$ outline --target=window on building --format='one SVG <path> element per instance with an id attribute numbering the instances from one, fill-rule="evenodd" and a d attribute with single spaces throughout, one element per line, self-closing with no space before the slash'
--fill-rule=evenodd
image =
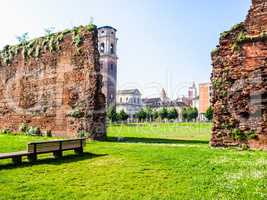
<path id="1" fill-rule="evenodd" d="M 114 45 L 112 43 L 110 46 L 110 53 L 113 54 L 114 54 Z"/>
<path id="2" fill-rule="evenodd" d="M 126 99 L 126 102 L 128 102 L 128 96 Z"/>
<path id="3" fill-rule="evenodd" d="M 101 43 L 100 46 L 100 52 L 103 53 L 104 53 L 105 48 L 105 44 L 103 43 Z"/>
<path id="4" fill-rule="evenodd" d="M 122 96 L 120 99 L 120 103 L 122 103 Z"/>
<path id="5" fill-rule="evenodd" d="M 114 65 L 112 63 L 110 66 L 110 70 L 112 73 L 114 69 Z"/>

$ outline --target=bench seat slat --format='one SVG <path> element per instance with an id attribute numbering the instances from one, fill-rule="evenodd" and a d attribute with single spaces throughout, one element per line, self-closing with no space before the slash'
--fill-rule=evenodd
<path id="1" fill-rule="evenodd" d="M 0 153 L 0 159 L 15 158 L 13 157 L 22 156 L 26 156 L 30 154 L 28 151 L 22 151 L 18 152 L 6 153 Z"/>
<path id="2" fill-rule="evenodd" d="M 40 151 L 49 150 L 51 151 L 55 150 L 53 151 L 59 150 L 60 146 L 60 144 L 58 143 L 51 143 L 47 144 L 45 143 L 43 144 L 36 144 L 36 152 L 38 153 Z M 28 146 L 28 151 L 32 153 L 34 152 L 34 146 L 35 145 L 31 144 L 29 145 Z"/>
<path id="3" fill-rule="evenodd" d="M 74 150 L 81 149 L 81 151 L 83 147 L 86 146 L 86 140 L 85 138 L 83 139 L 76 139 L 56 140 L 39 142 L 32 142 L 28 144 L 28 151 L 24 151 L 7 153 L 0 153 L 0 159 L 6 159 L 10 158 L 17 159 L 21 158 L 23 156 L 29 156 L 39 154 L 54 152 L 59 151 Z M 34 152 L 34 148 L 36 148 L 36 152 Z"/>
<path id="4" fill-rule="evenodd" d="M 75 148 L 80 148 L 81 146 L 81 141 L 79 140 L 75 141 L 63 141 L 62 143 L 62 147 L 63 151 L 64 149 Z M 82 141 L 82 147 L 86 146 L 85 145 L 85 141 Z"/>
<path id="5" fill-rule="evenodd" d="M 58 151 L 60 150 L 64 151 L 66 150 L 77 149 L 83 147 L 86 145 L 86 140 L 84 139 L 72 139 L 70 140 L 57 140 L 51 141 L 37 142 L 33 142 L 28 144 L 28 151 L 32 153 L 34 153 L 34 147 L 35 145 L 37 155 L 39 153 Z M 60 147 L 61 145 L 61 149 Z"/>
<path id="6" fill-rule="evenodd" d="M 64 142 L 79 141 L 81 140 L 85 141 L 87 139 L 65 139 L 61 140 L 51 140 L 43 141 L 31 142 L 28 144 L 39 144 L 48 143 L 61 142 L 59 141 Z"/>

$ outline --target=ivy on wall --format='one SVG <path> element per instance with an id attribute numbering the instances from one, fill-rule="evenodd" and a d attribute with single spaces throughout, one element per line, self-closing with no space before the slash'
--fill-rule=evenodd
<path id="1" fill-rule="evenodd" d="M 1 63 L 7 65 L 11 63 L 13 59 L 21 53 L 24 59 L 27 59 L 31 57 L 37 58 L 41 55 L 42 51 L 44 51 L 55 52 L 60 50 L 60 43 L 64 40 L 64 36 L 68 34 L 72 34 L 72 36 L 73 44 L 78 48 L 81 46 L 84 40 L 83 35 L 80 33 L 84 30 L 90 31 L 90 32 L 95 30 L 96 26 L 93 24 L 88 24 L 90 25 L 75 27 L 75 28 L 71 30 L 67 29 L 67 30 L 61 32 L 48 34 L 47 36 L 42 37 L 25 42 L 21 42 L 21 43 L 17 45 L 11 46 L 8 45 L 4 47 L 2 51 L 0 51 L 0 57 Z"/>

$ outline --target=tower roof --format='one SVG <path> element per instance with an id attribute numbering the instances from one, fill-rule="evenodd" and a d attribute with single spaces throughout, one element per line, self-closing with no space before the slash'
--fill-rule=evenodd
<path id="1" fill-rule="evenodd" d="M 118 30 L 110 26 L 101 26 L 103 27 L 99 27 L 98 29 L 102 29 L 103 28 L 108 29 L 112 29 L 116 31 Z"/>
<path id="2" fill-rule="evenodd" d="M 168 99 L 167 96 L 166 92 L 164 88 L 162 88 L 160 95 L 160 97 L 162 101 L 166 101 Z"/>

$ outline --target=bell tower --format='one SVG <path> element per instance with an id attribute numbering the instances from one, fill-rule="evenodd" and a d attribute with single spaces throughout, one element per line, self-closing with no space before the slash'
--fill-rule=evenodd
<path id="1" fill-rule="evenodd" d="M 103 76 L 103 86 L 102 91 L 106 97 L 106 107 L 113 106 L 117 105 L 116 104 L 116 100 L 117 82 L 117 59 L 118 61 L 117 52 L 117 41 L 116 34 L 117 30 L 115 28 L 108 26 L 104 26 L 99 28 L 98 29 L 98 45 L 100 56 L 100 61 L 101 73 Z"/>

